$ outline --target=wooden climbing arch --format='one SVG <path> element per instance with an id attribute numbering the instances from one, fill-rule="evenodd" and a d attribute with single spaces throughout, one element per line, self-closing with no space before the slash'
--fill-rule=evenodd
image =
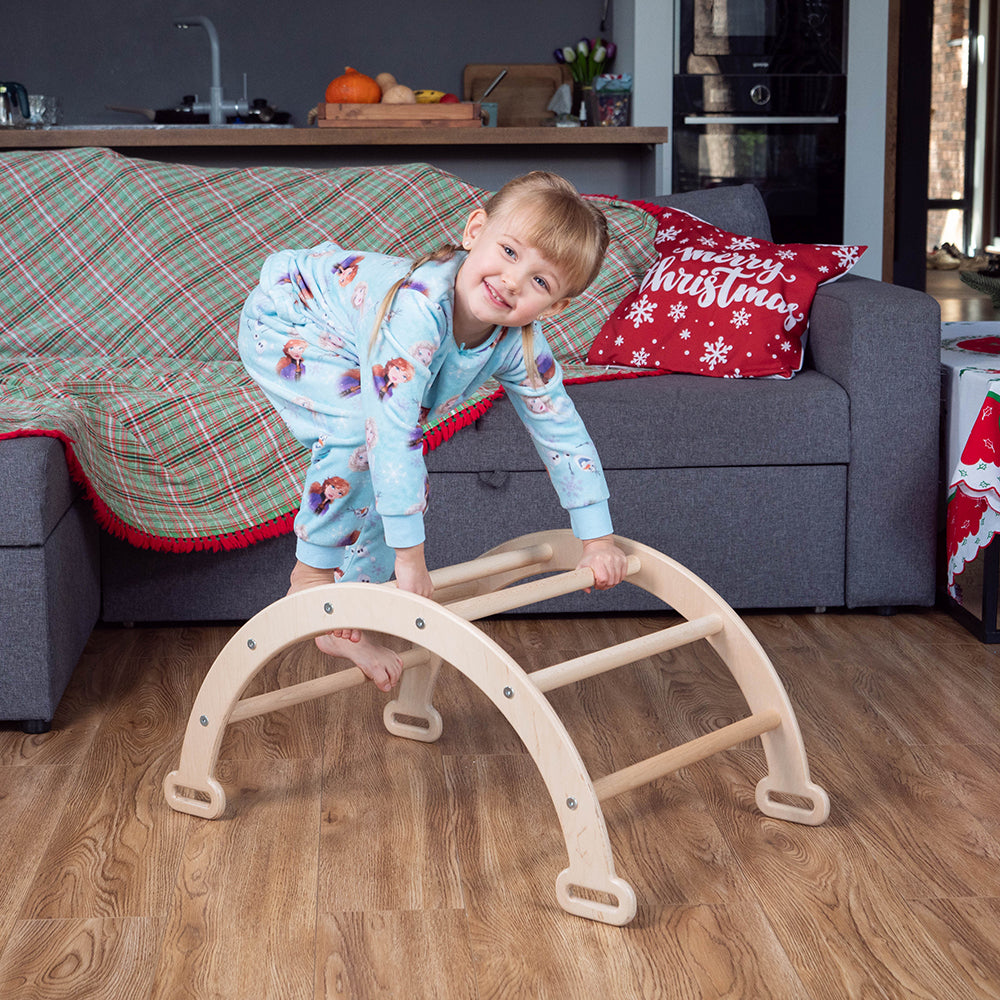
<path id="1" fill-rule="evenodd" d="M 395 636 L 409 643 L 397 696 L 384 707 L 384 723 L 391 734 L 423 741 L 437 740 L 443 723 L 431 700 L 442 663 L 450 663 L 480 688 L 512 725 L 539 769 L 560 821 L 569 861 L 556 880 L 557 901 L 570 913 L 612 924 L 627 924 L 636 913 L 636 897 L 630 885 L 616 875 L 601 802 L 748 740 L 760 737 L 769 771 L 756 787 L 756 805 L 768 816 L 816 826 L 830 814 L 828 794 L 812 781 L 798 723 L 783 686 L 763 649 L 741 619 L 705 582 L 662 553 L 629 539 L 615 538 L 629 558 L 629 582 L 653 594 L 685 619 L 682 623 L 530 673 L 471 622 L 593 585 L 591 571 L 574 569 L 581 555 L 580 543 L 566 530 L 526 535 L 493 549 L 479 559 L 433 571 L 434 600 L 397 590 L 394 584 L 342 583 L 315 587 L 281 599 L 260 612 L 237 632 L 216 658 L 198 693 L 186 729 L 179 766 L 163 781 L 167 801 L 173 809 L 213 820 L 224 812 L 227 797 L 214 773 L 225 728 L 230 723 L 333 693 L 367 680 L 356 666 L 255 697 L 241 698 L 248 685 L 269 660 L 290 645 L 337 628 L 358 628 Z M 748 705 L 749 715 L 734 723 L 608 775 L 592 779 L 566 729 L 546 697 L 546 692 L 702 639 L 712 645 L 735 679 Z"/>

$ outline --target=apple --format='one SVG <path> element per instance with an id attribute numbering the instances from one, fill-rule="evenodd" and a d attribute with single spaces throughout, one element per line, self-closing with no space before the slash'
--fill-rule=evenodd
<path id="1" fill-rule="evenodd" d="M 459 97 L 452 93 L 445 93 L 440 99 L 439 103 L 459 103 L 460 101 Z"/>

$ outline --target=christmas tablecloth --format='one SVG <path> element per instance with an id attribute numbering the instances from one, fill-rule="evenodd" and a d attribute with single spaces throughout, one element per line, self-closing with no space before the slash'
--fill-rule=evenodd
<path id="1" fill-rule="evenodd" d="M 1000 530 L 1000 322 L 943 324 L 941 357 L 946 405 L 946 468 L 949 474 L 946 529 L 947 579 L 949 594 L 961 603 L 961 586 L 957 579 Z"/>

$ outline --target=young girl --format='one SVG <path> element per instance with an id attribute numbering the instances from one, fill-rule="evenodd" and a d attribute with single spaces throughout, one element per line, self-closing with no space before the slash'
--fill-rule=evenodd
<path id="1" fill-rule="evenodd" d="M 427 414 L 449 411 L 492 376 L 501 383 L 532 437 L 584 551 L 579 566 L 593 569 L 597 589 L 613 587 L 623 579 L 627 558 L 612 542 L 607 488 L 595 449 L 562 384 L 561 373 L 542 337 L 538 321 L 555 315 L 588 286 L 599 270 L 608 241 L 605 216 L 563 179 L 547 172 L 532 172 L 508 183 L 466 221 L 461 248 L 448 247 L 417 261 L 324 244 L 309 250 L 280 251 L 266 259 L 259 284 L 244 304 L 238 345 L 243 363 L 300 442 L 312 450 L 297 521 L 297 556 L 288 593 L 339 579 L 382 582 L 395 575 L 399 588 L 429 597 L 433 590 L 425 561 L 423 518 L 428 492 L 420 425 Z M 323 652 L 349 658 L 384 691 L 396 684 L 402 667 L 395 653 L 354 629 L 336 631 L 315 640 Z"/>

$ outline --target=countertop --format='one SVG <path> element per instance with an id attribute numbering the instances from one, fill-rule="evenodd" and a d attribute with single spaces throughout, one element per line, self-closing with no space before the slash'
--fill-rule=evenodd
<path id="1" fill-rule="evenodd" d="M 75 126 L 34 129 L 0 129 L 0 149 L 61 148 L 96 146 L 122 148 L 130 147 L 349 146 L 394 145 L 491 146 L 534 145 L 567 146 L 614 146 L 663 144 L 668 141 L 668 127 L 554 127 L 454 128 L 440 127 L 388 128 L 372 127 L 350 128 L 267 126 L 169 126 L 145 125 L 79 127 Z"/>

